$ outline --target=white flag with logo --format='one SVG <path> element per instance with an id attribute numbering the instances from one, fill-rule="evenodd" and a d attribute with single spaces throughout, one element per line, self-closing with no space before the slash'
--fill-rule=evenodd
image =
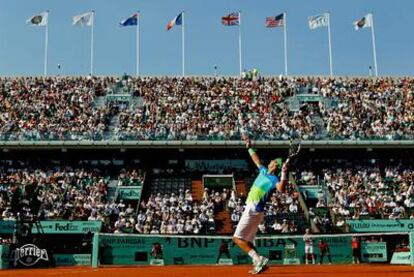
<path id="1" fill-rule="evenodd" d="M 362 28 L 368 28 L 372 27 L 373 23 L 373 17 L 371 13 L 369 13 L 359 20 L 353 23 L 355 27 L 355 30 L 358 30 Z"/>
<path id="2" fill-rule="evenodd" d="M 311 30 L 322 27 L 327 27 L 329 24 L 329 14 L 327 13 L 308 17 L 308 23 L 309 27 Z"/>
<path id="3" fill-rule="evenodd" d="M 89 12 L 82 14 L 74 16 L 73 16 L 72 20 L 72 24 L 78 26 L 92 26 L 93 24 L 93 12 Z"/>
<path id="4" fill-rule="evenodd" d="M 26 23 L 32 26 L 47 26 L 48 22 L 48 12 L 44 12 L 33 16 L 26 20 Z"/>

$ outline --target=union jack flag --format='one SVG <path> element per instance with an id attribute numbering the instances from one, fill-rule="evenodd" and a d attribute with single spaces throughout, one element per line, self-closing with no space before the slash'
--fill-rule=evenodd
<path id="1" fill-rule="evenodd" d="M 226 26 L 235 26 L 239 25 L 239 14 L 238 12 L 234 12 L 222 17 L 222 24 Z"/>

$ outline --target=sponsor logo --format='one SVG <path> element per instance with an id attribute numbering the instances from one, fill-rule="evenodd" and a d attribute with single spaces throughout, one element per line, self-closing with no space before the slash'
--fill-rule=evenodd
<path id="1" fill-rule="evenodd" d="M 14 250 L 14 265 L 16 266 L 18 262 L 24 265 L 29 267 L 34 265 L 40 260 L 49 261 L 47 250 L 38 248 L 36 245 L 32 244 L 26 244 L 21 247 Z"/>
<path id="2" fill-rule="evenodd" d="M 62 224 L 58 223 L 56 223 L 55 226 L 55 230 L 58 231 L 76 231 L 78 228 L 79 227 L 71 223 Z"/>

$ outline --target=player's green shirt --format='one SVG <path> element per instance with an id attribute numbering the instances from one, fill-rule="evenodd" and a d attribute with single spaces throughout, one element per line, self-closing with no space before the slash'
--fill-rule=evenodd
<path id="1" fill-rule="evenodd" d="M 262 212 L 264 209 L 266 201 L 267 202 L 271 195 L 275 190 L 276 186 L 279 182 L 279 178 L 277 176 L 267 173 L 268 169 L 264 166 L 259 166 L 259 174 L 254 181 L 252 186 L 249 192 L 248 197 L 246 201 L 247 204 L 254 204 L 256 208 L 256 211 Z"/>

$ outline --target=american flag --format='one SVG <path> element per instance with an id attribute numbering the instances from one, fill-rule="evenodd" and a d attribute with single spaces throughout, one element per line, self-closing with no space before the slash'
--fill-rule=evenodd
<path id="1" fill-rule="evenodd" d="M 282 27 L 284 26 L 284 15 L 283 13 L 276 16 L 267 17 L 265 23 L 265 24 L 267 28 Z"/>
<path id="2" fill-rule="evenodd" d="M 222 24 L 226 26 L 234 26 L 239 25 L 239 13 L 235 12 L 234 12 L 222 17 Z"/>

